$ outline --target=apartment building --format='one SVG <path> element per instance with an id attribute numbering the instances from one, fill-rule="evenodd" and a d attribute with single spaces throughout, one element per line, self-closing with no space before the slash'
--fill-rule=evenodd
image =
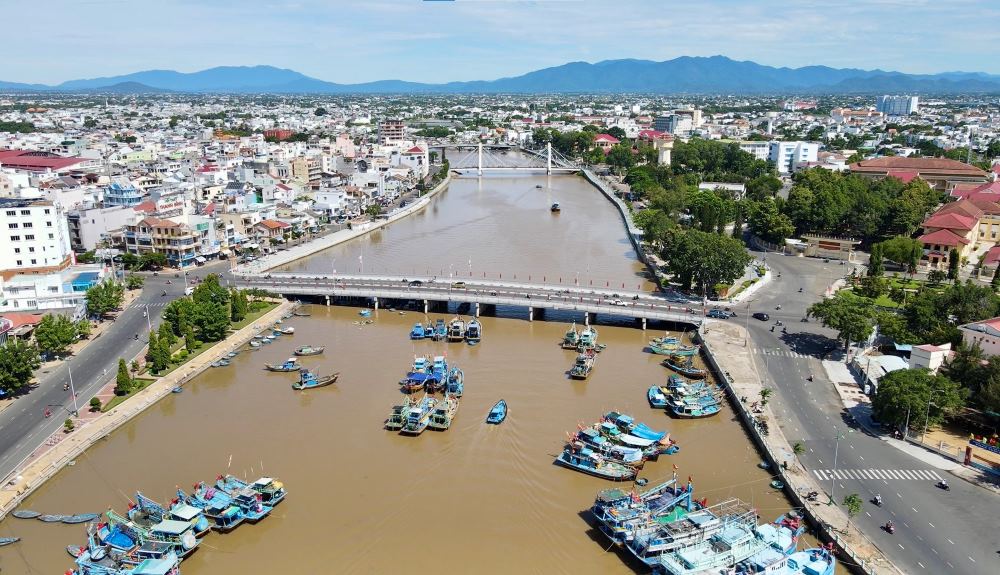
<path id="1" fill-rule="evenodd" d="M 34 275 L 51 273 L 69 266 L 73 260 L 67 220 L 60 206 L 48 200 L 11 198 L 0 198 L 0 229 L 7 234 L 0 243 L 0 273 L 4 280 L 18 274 Z"/>
<path id="2" fill-rule="evenodd" d="M 403 121 L 398 119 L 387 119 L 378 123 L 378 144 L 384 145 L 393 141 L 403 140 L 405 126 Z"/>
<path id="3" fill-rule="evenodd" d="M 78 209 L 67 213 L 67 222 L 71 248 L 78 253 L 94 250 L 102 240 L 108 239 L 112 233 L 135 221 L 137 212 L 132 208 L 121 206 L 95 207 Z"/>
<path id="4" fill-rule="evenodd" d="M 200 236 L 197 232 L 186 225 L 169 220 L 148 216 L 135 223 L 125 226 L 125 244 L 127 252 L 140 256 L 149 253 L 162 253 L 166 256 L 168 264 L 172 267 L 186 267 L 195 264 L 200 244 Z"/>
<path id="5" fill-rule="evenodd" d="M 110 206 L 119 206 L 134 207 L 143 201 L 144 192 L 126 178 L 122 177 L 113 177 L 111 182 L 105 190 L 104 195 L 104 204 Z"/>

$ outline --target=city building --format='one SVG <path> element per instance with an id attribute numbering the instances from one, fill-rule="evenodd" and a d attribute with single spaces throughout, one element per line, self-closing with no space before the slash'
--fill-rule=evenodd
<path id="1" fill-rule="evenodd" d="M 393 119 L 387 119 L 378 123 L 378 143 L 384 145 L 393 141 L 403 140 L 405 126 L 403 120 Z"/>
<path id="2" fill-rule="evenodd" d="M 884 95 L 877 101 L 877 111 L 888 116 L 905 116 L 919 111 L 919 101 L 917 96 L 898 96 Z"/>
<path id="3" fill-rule="evenodd" d="M 910 357 L 910 368 L 915 369 L 927 369 L 932 373 L 936 373 L 952 355 L 951 342 L 940 345 L 927 344 L 912 346 Z"/>
<path id="4" fill-rule="evenodd" d="M 59 311 L 71 316 L 74 320 L 86 317 L 86 291 L 105 277 L 106 271 L 100 264 L 74 266 L 39 275 L 28 275 L 20 274 L 0 280 L 0 312 L 21 311 Z"/>
<path id="5" fill-rule="evenodd" d="M 609 150 L 614 146 L 621 142 L 616 138 L 608 134 L 599 134 L 595 137 L 594 144 L 599 148 L 605 151 Z"/>
<path id="6" fill-rule="evenodd" d="M 0 198 L 0 228 L 6 235 L 0 243 L 0 277 L 7 279 L 18 274 L 34 275 L 45 274 L 64 269 L 73 262 L 73 258 L 67 220 L 61 206 L 50 201 L 37 199 Z"/>
<path id="7" fill-rule="evenodd" d="M 943 158 L 935 158 L 879 157 L 849 165 L 851 172 L 868 178 L 879 179 L 887 177 L 896 177 L 907 182 L 918 176 L 932 187 L 948 194 L 959 184 L 972 183 L 985 183 L 989 180 L 987 173 L 976 167 L 959 161 Z"/>
<path id="8" fill-rule="evenodd" d="M 962 335 L 963 342 L 967 347 L 978 346 L 986 357 L 990 357 L 1000 355 L 1000 317 L 993 318 L 961 325 L 958 328 Z"/>
<path id="9" fill-rule="evenodd" d="M 71 248 L 78 253 L 94 250 L 101 241 L 110 239 L 114 232 L 119 230 L 136 219 L 136 213 L 134 209 L 123 206 L 114 206 L 103 208 L 97 207 L 74 210 L 67 213 L 68 232 L 70 237 Z"/>
<path id="10" fill-rule="evenodd" d="M 798 142 L 771 141 L 769 145 L 769 151 L 768 160 L 774 164 L 778 172 L 784 174 L 796 171 L 800 165 L 816 162 L 820 144 L 815 143 L 796 141 Z"/>
<path id="11" fill-rule="evenodd" d="M 770 141 L 739 141 L 737 144 L 741 150 L 752 155 L 755 159 L 763 161 L 768 161 L 770 157 Z"/>
<path id="12" fill-rule="evenodd" d="M 104 204 L 110 206 L 119 206 L 134 207 L 142 202 L 144 197 L 144 192 L 138 188 L 125 177 L 113 177 L 104 192 Z"/>
<path id="13" fill-rule="evenodd" d="M 102 167 L 102 162 L 98 159 L 79 157 L 65 157 L 49 152 L 11 149 L 13 150 L 0 150 L 0 166 L 17 170 L 38 173 L 67 174 L 74 172 L 92 172 L 99 171 Z"/>
<path id="14" fill-rule="evenodd" d="M 200 243 L 200 238 L 198 234 L 187 226 L 170 220 L 149 216 L 135 223 L 126 225 L 124 234 L 126 251 L 139 256 L 149 253 L 161 253 L 166 256 L 168 265 L 172 267 L 186 267 L 194 264 Z"/>

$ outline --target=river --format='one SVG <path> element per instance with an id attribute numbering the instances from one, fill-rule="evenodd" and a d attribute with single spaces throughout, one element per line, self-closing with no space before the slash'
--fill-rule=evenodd
<path id="1" fill-rule="evenodd" d="M 377 311 L 372 325 L 359 325 L 356 308 L 308 306 L 311 317 L 289 319 L 296 333 L 258 351 L 241 353 L 228 368 L 213 368 L 100 442 L 21 505 L 46 513 L 100 512 L 110 505 L 123 512 L 134 489 L 158 500 L 169 499 L 178 484 L 184 488 L 227 471 L 251 478 L 264 474 L 280 478 L 291 493 L 270 518 L 227 535 L 211 534 L 183 567 L 183 573 L 386 573 L 630 573 L 643 570 L 590 528 L 585 513 L 598 490 L 613 484 L 552 465 L 567 433 L 613 409 L 628 412 L 655 428 L 668 429 L 682 449 L 647 465 L 640 475 L 655 481 L 669 476 L 675 464 L 682 479 L 692 476 L 696 496 L 712 503 L 734 496 L 753 503 L 762 517 L 773 518 L 787 510 L 788 500 L 768 486 L 769 475 L 756 467 L 759 457 L 729 408 L 711 420 L 677 421 L 649 408 L 644 395 L 649 384 L 665 382 L 667 374 L 656 356 L 642 352 L 650 333 L 626 326 L 600 325 L 600 342 L 607 344 L 589 381 L 573 382 L 565 375 L 575 356 L 557 346 L 568 324 L 501 317 L 483 317 L 484 339 L 479 346 L 409 341 L 408 330 L 423 314 Z M 640 269 L 612 205 L 584 181 L 567 177 L 459 179 L 424 212 L 377 233 L 292 265 L 297 269 L 319 270 L 363 257 L 366 271 L 405 271 L 435 265 L 446 274 L 472 258 L 473 272 L 581 275 L 581 281 L 643 282 Z M 466 392 L 451 430 L 407 438 L 382 430 L 382 422 L 401 397 L 396 384 L 416 355 L 444 354 L 466 372 Z M 0 564 L 6 573 L 59 573 L 72 565 L 63 547 L 84 541 L 84 528 L 8 518 L 0 526 L 0 536 L 15 534 L 24 540 L 0 550 Z M 304 392 L 290 390 L 291 375 L 263 372 L 263 363 L 284 360 L 297 345 L 328 345 L 325 355 L 302 359 L 319 373 L 341 372 L 337 386 Z M 511 411 L 505 424 L 489 427 L 482 422 L 493 403 L 506 398 Z M 556 197 L 565 209 L 555 217 L 546 208 Z"/>

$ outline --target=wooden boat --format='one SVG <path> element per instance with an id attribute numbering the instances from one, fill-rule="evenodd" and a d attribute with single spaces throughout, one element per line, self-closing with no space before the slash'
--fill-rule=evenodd
<path id="1" fill-rule="evenodd" d="M 505 400 L 501 399 L 491 409 L 486 419 L 486 423 L 496 425 L 501 423 L 506 419 L 508 410 Z"/>
<path id="2" fill-rule="evenodd" d="M 307 312 L 301 311 L 297 309 L 297 310 L 293 311 L 292 315 L 294 316 L 301 317 L 309 317 L 312 315 L 311 314 Z"/>
<path id="3" fill-rule="evenodd" d="M 274 507 L 279 503 L 284 500 L 287 494 L 282 482 L 269 477 L 263 477 L 259 478 L 253 482 L 249 483 L 232 475 L 217 475 L 216 486 L 229 492 L 232 492 L 248 488 L 260 494 L 264 504 Z"/>
<path id="4" fill-rule="evenodd" d="M 575 321 L 569 330 L 565 334 L 561 346 L 564 349 L 576 349 L 579 343 L 579 333 L 576 328 Z"/>
<path id="5" fill-rule="evenodd" d="M 400 382 L 401 390 L 405 393 L 414 393 L 422 390 L 426 388 L 429 381 L 430 381 L 435 377 L 431 374 L 419 372 L 409 372 Z"/>
<path id="6" fill-rule="evenodd" d="M 318 377 L 308 370 L 302 370 L 300 374 L 300 380 L 292 384 L 292 388 L 296 390 L 303 390 L 323 387 L 334 384 L 339 377 L 339 372 L 333 374 L 320 376 Z"/>
<path id="7" fill-rule="evenodd" d="M 561 212 L 561 207 L 559 203 L 560 202 L 555 202 L 551 205 L 550 210 L 553 213 L 557 213 Z"/>
<path id="8" fill-rule="evenodd" d="M 643 467 L 646 457 L 644 449 L 615 444 L 594 428 L 585 428 L 570 437 L 569 446 L 575 449 L 586 447 L 596 451 L 607 459 L 639 468 Z"/>
<path id="9" fill-rule="evenodd" d="M 298 348 L 293 351 L 294 355 L 299 356 L 312 356 L 322 354 L 325 350 L 325 346 L 314 346 L 306 345 Z"/>
<path id="10" fill-rule="evenodd" d="M 450 323 L 448 329 L 448 334 L 447 338 L 449 342 L 460 342 L 464 340 L 466 331 L 466 325 L 464 321 L 459 318 L 454 318 Z"/>
<path id="11" fill-rule="evenodd" d="M 11 513 L 11 515 L 16 518 L 23 519 L 33 519 L 38 518 L 42 513 L 30 510 L 17 510 Z"/>
<path id="12" fill-rule="evenodd" d="M 403 426 L 400 430 L 400 434 L 414 436 L 421 434 L 428 426 L 431 415 L 438 403 L 437 399 L 433 397 L 425 395 L 416 405 L 410 407 L 406 414 L 406 418 Z"/>
<path id="13" fill-rule="evenodd" d="M 397 431 L 401 429 L 405 423 L 406 415 L 412 405 L 412 401 L 409 397 L 405 397 L 404 404 L 393 406 L 390 415 L 384 423 L 384 428 L 391 431 Z"/>
<path id="14" fill-rule="evenodd" d="M 447 338 L 448 334 L 448 328 L 443 319 L 437 319 L 435 322 L 432 336 L 431 336 L 434 341 L 441 341 Z"/>
<path id="15" fill-rule="evenodd" d="M 669 358 L 662 361 L 661 364 L 685 376 L 695 378 L 703 378 L 706 374 L 705 370 L 694 367 L 690 360 L 685 364 L 676 363 L 673 359 Z"/>
<path id="16" fill-rule="evenodd" d="M 594 366 L 596 358 L 594 350 L 590 349 L 579 354 L 569 372 L 569 376 L 573 379 L 580 380 L 584 380 L 588 378 Z"/>
<path id="17" fill-rule="evenodd" d="M 20 541 L 20 537 L 0 537 L 0 547 L 7 546 Z"/>
<path id="18" fill-rule="evenodd" d="M 703 405 L 696 403 L 688 402 L 681 400 L 673 399 L 671 402 L 670 411 L 674 416 L 684 419 L 692 419 L 710 417 L 718 414 L 721 410 L 719 404 L 709 405 Z"/>
<path id="19" fill-rule="evenodd" d="M 94 513 L 85 513 L 83 514 L 79 514 L 66 517 L 62 520 L 62 523 L 67 524 L 77 524 L 89 522 L 96 519 L 101 515 Z"/>
<path id="20" fill-rule="evenodd" d="M 274 372 L 295 372 L 300 370 L 301 366 L 298 362 L 297 358 L 293 357 L 287 359 L 283 364 L 265 364 L 265 369 Z"/>
<path id="21" fill-rule="evenodd" d="M 223 358 L 211 364 L 211 367 L 223 367 L 228 366 L 232 363 L 231 362 L 228 358 Z"/>
<path id="22" fill-rule="evenodd" d="M 427 427 L 434 430 L 443 431 L 449 429 L 456 414 L 459 407 L 459 400 L 455 397 L 446 394 L 445 398 L 435 407 L 433 412 L 430 417 Z"/>
<path id="23" fill-rule="evenodd" d="M 637 473 L 634 468 L 626 465 L 608 460 L 601 455 L 586 447 L 578 449 L 574 447 L 567 447 L 556 459 L 556 463 L 586 474 L 614 481 L 623 481 L 633 479 Z"/>
<path id="24" fill-rule="evenodd" d="M 466 342 L 470 345 L 476 345 L 481 342 L 482 334 L 482 324 L 476 319 L 471 319 L 468 324 L 466 330 Z"/>
<path id="25" fill-rule="evenodd" d="M 650 343 L 649 348 L 652 353 L 659 355 L 683 357 L 690 357 L 698 354 L 700 347 L 683 345 L 678 343 L 670 343 L 660 344 Z"/>
<path id="26" fill-rule="evenodd" d="M 409 335 L 410 339 L 415 340 L 419 340 L 423 339 L 427 337 L 427 333 L 424 324 L 418 321 L 412 328 Z"/>
<path id="27" fill-rule="evenodd" d="M 451 368 L 445 388 L 447 393 L 456 397 L 461 397 L 464 393 L 464 372 L 456 366 Z"/>
<path id="28" fill-rule="evenodd" d="M 260 340 L 251 340 L 248 345 L 252 348 L 257 348 L 261 347 L 262 344 Z"/>
<path id="29" fill-rule="evenodd" d="M 65 515 L 52 514 L 44 514 L 37 517 L 38 520 L 44 522 L 49 523 L 53 523 L 62 522 L 62 520 L 70 516 Z"/>
<path id="30" fill-rule="evenodd" d="M 661 386 L 653 385 L 648 388 L 647 397 L 649 403 L 651 407 L 659 409 L 666 409 L 669 405 L 668 398 L 663 392 Z"/>

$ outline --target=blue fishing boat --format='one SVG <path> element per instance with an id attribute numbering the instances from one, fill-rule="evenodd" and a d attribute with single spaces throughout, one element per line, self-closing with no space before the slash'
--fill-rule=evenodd
<path id="1" fill-rule="evenodd" d="M 293 351 L 294 355 L 299 356 L 312 356 L 322 354 L 325 350 L 325 346 L 317 346 L 305 345 L 297 348 Z"/>
<path id="2" fill-rule="evenodd" d="M 413 327 L 410 332 L 409 338 L 413 340 L 417 340 L 424 339 L 427 335 L 425 328 L 422 322 L 417 322 Z"/>
<path id="3" fill-rule="evenodd" d="M 612 442 L 595 429 L 591 428 L 586 428 L 579 431 L 570 438 L 569 445 L 577 447 L 587 447 L 598 452 L 605 457 L 611 460 L 641 468 L 645 461 L 645 453 L 643 449 L 623 446 Z"/>
<path id="4" fill-rule="evenodd" d="M 7 546 L 20 541 L 20 537 L 0 537 L 0 547 Z"/>
<path id="5" fill-rule="evenodd" d="M 404 424 L 400 430 L 400 434 L 404 435 L 415 436 L 421 434 L 427 427 L 432 413 L 438 402 L 436 398 L 425 395 L 416 405 L 412 406 L 406 414 L 406 418 Z"/>
<path id="6" fill-rule="evenodd" d="M 245 488 L 229 493 L 233 505 L 237 506 L 242 512 L 244 516 L 249 523 L 256 523 L 267 516 L 272 511 L 273 507 L 269 505 L 264 505 L 262 500 L 263 498 L 261 494 L 249 488 Z"/>
<path id="7" fill-rule="evenodd" d="M 505 400 L 501 399 L 492 407 L 486 419 L 486 423 L 496 425 L 501 423 L 506 419 L 508 410 Z"/>
<path id="8" fill-rule="evenodd" d="M 426 389 L 428 385 L 428 383 L 434 381 L 434 375 L 422 372 L 409 372 L 399 383 L 401 387 L 401 391 L 405 393 L 414 393 Z"/>
<path id="9" fill-rule="evenodd" d="M 669 441 L 669 434 L 665 431 L 662 432 L 654 430 L 643 423 L 635 421 L 631 416 L 612 411 L 605 414 L 604 419 L 613 423 L 624 432 L 640 438 L 656 441 L 660 441 L 665 438 Z"/>
<path id="10" fill-rule="evenodd" d="M 195 484 L 196 491 L 191 495 L 186 494 L 183 490 L 177 489 L 177 495 L 179 500 L 193 507 L 201 509 L 205 515 L 212 523 L 212 529 L 224 533 L 230 532 L 245 521 L 245 515 L 239 507 L 233 504 L 232 500 L 227 494 L 214 488 L 203 489 L 203 484 Z"/>
<path id="11" fill-rule="evenodd" d="M 564 349 L 576 349 L 579 343 L 580 334 L 579 333 L 574 322 L 570 328 L 565 334 L 561 346 Z"/>
<path id="12" fill-rule="evenodd" d="M 651 352 L 658 355 L 673 356 L 679 356 L 686 357 L 696 355 L 700 348 L 696 346 L 683 345 L 678 342 L 664 342 L 662 343 L 650 343 L 649 348 Z"/>
<path id="13" fill-rule="evenodd" d="M 456 366 L 451 368 L 450 370 L 446 387 L 446 392 L 456 397 L 461 397 L 464 393 L 464 372 Z"/>
<path id="14" fill-rule="evenodd" d="M 339 377 L 339 372 L 327 375 L 317 376 L 308 369 L 305 369 L 300 372 L 300 378 L 298 382 L 292 383 L 292 388 L 296 390 L 303 390 L 319 388 L 334 384 Z"/>
<path id="15" fill-rule="evenodd" d="M 689 357 L 688 362 L 680 363 L 673 360 L 673 358 L 664 359 L 661 364 L 687 377 L 694 378 L 703 378 L 706 374 L 704 370 L 694 367 Z"/>
<path id="16" fill-rule="evenodd" d="M 440 391 L 446 386 L 449 375 L 448 365 L 445 356 L 435 356 L 429 372 L 433 376 L 426 384 L 428 391 L 433 392 Z"/>
<path id="17" fill-rule="evenodd" d="M 470 345 L 476 345 L 481 342 L 482 334 L 482 325 L 477 319 L 473 318 L 469 322 L 466 328 L 466 342 Z"/>
<path id="18" fill-rule="evenodd" d="M 632 467 L 610 460 L 588 448 L 576 448 L 572 446 L 566 448 L 556 459 L 556 463 L 574 470 L 597 477 L 614 481 L 623 481 L 633 479 L 637 471 Z"/>
<path id="19" fill-rule="evenodd" d="M 736 566 L 736 574 L 741 575 L 749 575 L 763 573 L 770 575 L 834 575 L 836 568 L 836 560 L 831 550 L 825 547 L 817 547 L 794 552 L 788 555 L 784 555 L 774 550 L 768 549 L 757 554 Z"/>
<path id="20" fill-rule="evenodd" d="M 168 552 L 174 552 L 182 559 L 196 551 L 200 543 L 195 534 L 194 526 L 189 522 L 164 519 L 152 525 L 146 527 L 139 525 L 109 509 L 104 513 L 110 525 L 128 525 L 138 537 L 139 546 L 134 552 L 132 559 L 137 560 L 162 556 Z"/>
<path id="21" fill-rule="evenodd" d="M 36 511 L 30 510 L 16 510 L 10 514 L 16 518 L 23 519 L 33 519 L 37 518 L 42 515 L 41 513 Z"/>
<path id="22" fill-rule="evenodd" d="M 615 545 L 621 546 L 631 540 L 635 531 L 651 522 L 674 521 L 702 508 L 699 502 L 693 499 L 693 487 L 690 481 L 684 486 L 680 486 L 675 475 L 671 478 L 639 493 L 634 490 L 628 491 L 618 488 L 609 488 L 599 492 L 590 510 L 600 529 Z"/>
<path id="23" fill-rule="evenodd" d="M 368 309 L 363 309 L 359 311 L 359 315 L 364 318 L 368 318 L 372 316 L 372 311 Z"/>
<path id="24" fill-rule="evenodd" d="M 260 494 L 262 498 L 262 502 L 267 505 L 273 507 L 283 501 L 287 494 L 282 482 L 269 477 L 261 477 L 251 483 L 242 480 L 232 475 L 220 475 L 217 477 L 216 486 L 229 492 L 232 492 L 248 488 Z"/>
<path id="25" fill-rule="evenodd" d="M 702 405 L 697 402 L 691 402 L 672 398 L 671 402 L 670 411 L 674 416 L 684 419 L 690 419 L 710 417 L 718 414 L 722 410 L 718 404 Z"/>
<path id="26" fill-rule="evenodd" d="M 443 319 L 436 319 L 435 322 L 433 332 L 432 339 L 436 341 L 441 341 L 447 338 L 448 334 L 448 328 Z"/>
<path id="27" fill-rule="evenodd" d="M 299 371 L 301 368 L 297 358 L 293 357 L 287 359 L 283 364 L 265 364 L 265 369 L 274 372 L 292 372 Z"/>
<path id="28" fill-rule="evenodd" d="M 669 399 L 681 401 L 687 403 L 705 406 L 719 405 L 721 402 L 721 396 L 712 393 L 706 390 L 706 391 L 685 394 L 675 390 L 668 394 Z"/>
<path id="29" fill-rule="evenodd" d="M 133 527 L 125 524 L 103 523 L 99 525 L 95 535 L 100 543 L 112 550 L 124 553 L 130 552 L 138 546 L 140 541 L 140 537 Z"/>
<path id="30" fill-rule="evenodd" d="M 659 409 L 666 409 L 669 405 L 668 398 L 663 392 L 661 386 L 653 385 L 648 388 L 647 395 L 648 401 L 651 407 Z"/>
<path id="31" fill-rule="evenodd" d="M 581 352 L 588 350 L 596 350 L 598 345 L 597 343 L 598 333 L 595 327 L 587 325 L 580 333 L 577 345 L 577 350 Z"/>

